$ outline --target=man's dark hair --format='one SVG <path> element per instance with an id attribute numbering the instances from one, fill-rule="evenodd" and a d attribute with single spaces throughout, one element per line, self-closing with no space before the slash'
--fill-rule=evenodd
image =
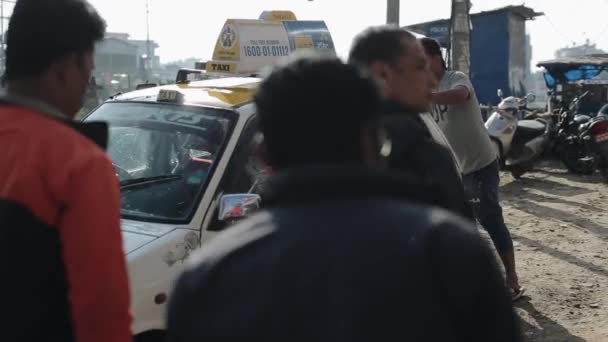
<path id="1" fill-rule="evenodd" d="M 357 67 L 345 64 L 337 58 L 311 58 L 297 60 L 272 72 L 261 85 L 255 98 L 259 119 L 259 125 L 265 141 L 272 166 L 280 168 L 311 164 L 328 163 L 359 162 L 363 160 L 362 136 L 364 126 L 375 124 L 380 99 L 377 87 L 370 79 L 364 76 Z"/>
<path id="2" fill-rule="evenodd" d="M 18 0 L 13 11 L 7 33 L 6 66 L 4 81 L 10 81 L 25 78 L 33 78 L 41 75 L 56 61 L 70 54 L 83 54 L 93 50 L 95 43 L 104 38 L 106 24 L 93 7 L 86 0 Z"/>
<path id="3" fill-rule="evenodd" d="M 415 36 L 409 32 L 396 26 L 384 26 L 372 27 L 367 29 L 358 35 L 355 39 L 349 55 L 349 63 L 355 65 L 366 67 L 375 62 L 395 63 L 397 59 L 407 52 L 403 43 L 404 40 L 416 40 Z"/>
<path id="4" fill-rule="evenodd" d="M 427 54 L 431 56 L 440 56 L 443 62 L 443 66 L 447 71 L 447 66 L 442 53 L 441 48 L 441 47 L 438 41 L 432 38 L 426 37 L 424 37 L 419 39 L 426 53 Z"/>

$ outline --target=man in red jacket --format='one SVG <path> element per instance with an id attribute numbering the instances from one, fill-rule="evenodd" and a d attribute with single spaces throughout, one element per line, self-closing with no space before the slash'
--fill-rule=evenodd
<path id="1" fill-rule="evenodd" d="M 94 44 L 105 36 L 105 22 L 85 0 L 19 0 L 15 6 L 7 34 L 5 88 L 0 96 L 0 265 L 2 272 L 0 292 L 5 295 L 0 308 L 3 318 L 0 324 L 3 341 L 39 341 L 122 342 L 131 340 L 130 298 L 126 265 L 120 229 L 120 210 L 119 187 L 111 162 L 92 136 L 100 138 L 102 147 L 108 131 L 103 125 L 90 127 L 71 121 L 81 106 L 94 66 Z"/>

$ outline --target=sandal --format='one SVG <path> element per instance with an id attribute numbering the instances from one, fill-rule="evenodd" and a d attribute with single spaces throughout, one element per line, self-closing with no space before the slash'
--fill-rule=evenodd
<path id="1" fill-rule="evenodd" d="M 526 289 L 522 287 L 521 287 L 517 290 L 510 289 L 511 298 L 513 302 L 515 302 L 519 300 L 524 296 Z"/>

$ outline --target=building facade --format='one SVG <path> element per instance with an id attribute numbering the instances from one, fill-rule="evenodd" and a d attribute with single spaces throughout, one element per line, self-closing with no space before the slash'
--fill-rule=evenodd
<path id="1" fill-rule="evenodd" d="M 575 45 L 570 47 L 566 47 L 558 50 L 555 53 L 555 58 L 577 57 L 595 54 L 606 54 L 607 52 L 598 48 L 596 44 L 592 44 L 588 39 L 585 44 L 579 45 Z"/>
<path id="2" fill-rule="evenodd" d="M 134 89 L 137 84 L 149 82 L 154 84 L 156 71 L 160 68 L 160 60 L 156 53 L 158 46 L 154 41 L 138 40 L 132 40 L 128 34 L 124 33 L 108 33 L 103 41 L 99 42 L 96 47 L 96 64 L 95 75 L 97 83 L 105 88 L 110 88 L 114 91 L 126 91 Z"/>

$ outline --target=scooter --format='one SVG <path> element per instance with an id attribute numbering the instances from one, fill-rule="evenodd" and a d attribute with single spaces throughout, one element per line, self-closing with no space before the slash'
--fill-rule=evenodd
<path id="1" fill-rule="evenodd" d="M 549 147 L 554 124 L 550 116 L 541 117 L 531 114 L 527 109 L 527 103 L 535 101 L 535 97 L 532 93 L 522 99 L 515 97 L 503 98 L 503 94 L 500 89 L 497 94 L 502 100 L 497 109 L 488 119 L 485 124 L 487 130 L 493 143 L 503 169 L 511 172 L 514 178 L 519 179 L 524 174 L 531 169 L 534 163 L 543 153 Z"/>

